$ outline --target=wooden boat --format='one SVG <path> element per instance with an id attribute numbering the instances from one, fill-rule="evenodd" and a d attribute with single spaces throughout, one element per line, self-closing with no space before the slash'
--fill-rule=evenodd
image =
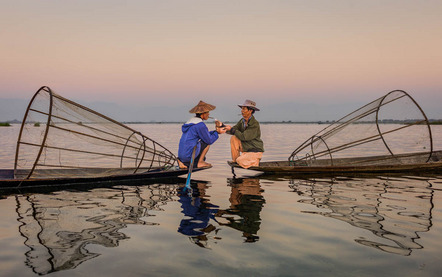
<path id="1" fill-rule="evenodd" d="M 159 181 L 164 182 L 165 179 L 177 179 L 178 176 L 187 174 L 188 170 L 175 167 L 170 169 L 161 168 L 153 169 L 138 173 L 116 174 L 108 174 L 98 177 L 68 177 L 64 178 L 60 177 L 48 178 L 15 178 L 14 171 L 13 169 L 0 169 L 0 193 L 5 190 L 18 189 L 27 189 L 31 187 L 35 188 L 46 187 L 64 187 L 74 185 L 86 185 L 90 186 L 94 184 L 97 186 L 102 186 L 107 183 L 112 185 L 133 182 L 145 181 L 147 179 L 154 181 Z M 104 168 L 102 169 L 97 168 L 92 171 L 103 172 L 107 172 L 109 169 Z M 205 167 L 201 168 L 194 168 L 193 171 L 194 172 L 210 168 L 211 167 Z M 76 175 L 72 172 L 68 172 L 68 170 L 63 170 L 65 175 Z"/>
<path id="2" fill-rule="evenodd" d="M 411 161 L 417 158 L 420 159 L 428 153 L 420 153 L 409 155 L 404 154 L 399 156 L 403 163 L 397 162 L 392 162 L 391 156 L 358 157 L 352 158 L 333 159 L 333 166 L 330 159 L 323 159 L 313 160 L 309 162 L 278 161 L 260 162 L 259 166 L 247 168 L 253 170 L 263 172 L 267 174 L 305 175 L 313 174 L 317 175 L 324 174 L 357 174 L 368 173 L 372 174 L 395 173 L 402 173 L 411 174 L 432 172 L 433 173 L 442 173 L 442 151 L 434 151 L 430 161 L 414 163 Z M 237 163 L 227 162 L 233 168 L 241 168 Z M 383 164 L 377 163 L 381 158 L 385 161 Z M 403 162 L 409 159 L 409 163 Z"/>
<path id="3" fill-rule="evenodd" d="M 186 169 L 180 169 L 175 155 L 158 143 L 137 131 L 127 126 L 88 108 L 54 93 L 49 87 L 44 86 L 37 91 L 30 102 L 24 116 L 17 141 L 14 169 L 0 169 L 0 189 L 39 186 L 53 186 L 65 184 L 72 184 L 165 178 L 171 178 L 188 173 Z M 193 169 L 197 171 L 209 168 L 209 167 Z"/>
<path id="4" fill-rule="evenodd" d="M 375 173 L 384 173 L 401 172 L 405 173 L 434 172 L 442 172 L 442 151 L 434 151 L 431 128 L 427 117 L 421 108 L 409 94 L 401 90 L 394 90 L 362 107 L 333 122 L 325 128 L 309 138 L 292 152 L 287 161 L 280 161 L 260 162 L 259 166 L 249 168 L 249 169 L 270 173 L 310 174 Z M 240 166 L 235 163 L 228 163 L 233 168 Z"/>

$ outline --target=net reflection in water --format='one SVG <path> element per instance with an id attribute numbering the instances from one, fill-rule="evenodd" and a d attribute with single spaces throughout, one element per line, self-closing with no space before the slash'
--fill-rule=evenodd
<path id="1" fill-rule="evenodd" d="M 356 227 L 368 230 L 382 240 L 377 241 L 359 238 L 354 240 L 363 245 L 370 246 L 387 252 L 406 256 L 411 254 L 412 250 L 423 248 L 418 242 L 420 232 L 427 232 L 432 225 L 431 216 L 433 207 L 432 198 L 433 192 L 428 181 L 416 179 L 410 183 L 410 179 L 390 178 L 384 179 L 356 179 L 341 181 L 339 179 L 330 181 L 302 180 L 293 180 L 290 186 L 296 192 L 308 198 L 301 201 L 329 211 L 311 212 L 346 222 Z"/>
<path id="2" fill-rule="evenodd" d="M 128 225 L 156 225 L 156 223 L 144 220 L 150 216 L 149 212 L 161 210 L 161 206 L 169 202 L 176 193 L 177 185 L 163 185 L 159 184 L 141 187 L 123 187 L 119 189 L 94 189 L 88 193 L 63 191 L 51 194 L 35 194 L 28 196 L 22 195 L 16 196 L 18 220 L 21 224 L 19 230 L 22 236 L 26 238 L 25 244 L 29 249 L 26 253 L 26 263 L 36 273 L 42 275 L 57 271 L 75 268 L 80 264 L 99 255 L 100 254 L 88 252 L 87 245 L 99 245 L 105 247 L 117 247 L 120 241 L 130 238 L 121 231 Z"/>

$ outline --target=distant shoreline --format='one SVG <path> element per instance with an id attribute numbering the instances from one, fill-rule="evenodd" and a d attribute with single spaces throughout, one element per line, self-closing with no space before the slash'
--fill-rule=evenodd
<path id="1" fill-rule="evenodd" d="M 335 123 L 337 121 L 292 121 L 288 120 L 290 121 L 259 121 L 261 125 L 262 124 L 327 124 L 327 125 Z M 169 121 L 161 122 L 157 122 L 152 121 L 148 122 L 121 122 L 124 124 L 183 124 L 183 122 Z M 414 122 L 416 120 L 390 120 L 386 119 L 388 120 L 383 120 L 378 123 L 383 124 L 400 124 L 409 123 L 410 121 Z M 430 125 L 442 125 L 442 119 L 430 119 L 429 122 Z M 224 121 L 224 123 L 229 124 L 236 124 L 237 122 L 236 120 L 235 122 L 229 121 Z M 359 122 L 356 124 L 372 124 L 373 122 L 371 121 L 369 122 Z M 209 121 L 206 123 L 210 123 L 213 121 Z"/>
<path id="2" fill-rule="evenodd" d="M 335 123 L 337 121 L 260 121 L 260 124 L 327 124 L 327 125 Z M 162 122 L 158 121 L 150 121 L 146 122 L 140 121 L 124 121 L 120 123 L 127 124 L 183 124 L 183 122 L 173 121 L 166 121 Z M 402 124 L 407 123 L 407 121 L 393 120 L 384 120 L 379 123 L 384 124 Z M 0 126 L 9 126 L 12 124 L 21 124 L 21 121 L 15 120 L 10 121 L 0 121 Z M 442 125 L 442 119 L 434 120 L 436 119 L 430 119 L 429 122 L 430 125 Z M 238 122 L 225 121 L 224 123 L 232 125 Z M 360 122 L 356 124 L 370 124 L 374 122 Z M 212 123 L 210 120 L 206 123 Z"/>

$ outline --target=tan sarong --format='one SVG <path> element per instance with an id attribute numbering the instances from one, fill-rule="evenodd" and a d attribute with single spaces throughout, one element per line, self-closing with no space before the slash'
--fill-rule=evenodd
<path id="1" fill-rule="evenodd" d="M 246 168 L 248 168 L 252 166 L 258 166 L 263 154 L 263 152 L 243 152 L 241 142 L 237 137 L 233 136 L 232 136 L 230 141 L 231 147 L 231 151 L 232 159 L 233 161 L 238 163 L 241 167 Z"/>
<path id="2" fill-rule="evenodd" d="M 244 152 L 240 154 L 240 155 L 236 160 L 236 161 L 240 166 L 244 168 L 248 168 L 254 166 L 259 166 L 259 163 L 263 155 L 263 152 Z"/>

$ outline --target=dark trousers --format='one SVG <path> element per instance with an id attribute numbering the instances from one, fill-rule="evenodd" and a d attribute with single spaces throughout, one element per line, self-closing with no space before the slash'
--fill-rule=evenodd
<path id="1" fill-rule="evenodd" d="M 208 144 L 204 143 L 206 142 L 201 141 L 201 146 L 199 155 L 196 157 L 195 157 L 194 161 L 193 168 L 197 168 L 198 162 L 200 160 L 201 154 L 204 150 L 205 149 L 207 148 Z M 190 162 L 184 162 L 182 163 L 188 167 L 190 166 Z"/>

